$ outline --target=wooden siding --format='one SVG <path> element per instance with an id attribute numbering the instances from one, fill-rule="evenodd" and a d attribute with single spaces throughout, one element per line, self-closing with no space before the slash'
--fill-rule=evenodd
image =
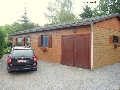
<path id="1" fill-rule="evenodd" d="M 94 65 L 93 63 L 94 68 L 97 68 L 112 64 L 119 62 L 120 62 L 120 47 L 114 48 L 114 46 L 111 42 L 110 44 L 109 37 L 109 36 L 116 35 L 116 36 L 120 36 L 120 23 L 118 19 L 117 18 L 113 18 L 105 21 L 99 22 L 95 24 L 94 25 L 94 29 L 93 44 L 93 54 L 94 58 L 93 56 L 94 61 L 93 59 Z"/>
<path id="2" fill-rule="evenodd" d="M 64 29 L 54 30 L 41 32 L 37 33 L 33 33 L 24 35 L 20 35 L 14 36 L 13 40 L 18 37 L 22 37 L 31 36 L 31 44 L 32 48 L 36 49 L 35 50 L 35 53 L 39 60 L 43 60 L 50 61 L 58 63 L 61 63 L 61 52 L 62 54 L 61 49 L 61 42 L 62 44 L 61 40 L 61 36 L 64 35 L 77 35 L 90 34 L 91 32 L 91 27 L 89 26 L 80 26 L 82 27 L 77 27 Z M 47 47 L 47 51 L 42 51 L 40 48 L 42 47 L 38 47 L 38 36 L 39 36 L 41 35 L 52 35 L 52 47 L 50 48 Z M 72 31 L 73 29 L 76 30 L 76 33 L 75 33 Z M 14 44 L 14 41 L 13 42 Z"/>

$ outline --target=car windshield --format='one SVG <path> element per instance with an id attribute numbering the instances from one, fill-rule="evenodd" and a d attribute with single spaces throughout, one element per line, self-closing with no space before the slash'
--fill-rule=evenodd
<path id="1" fill-rule="evenodd" d="M 29 56 L 33 56 L 33 51 L 31 50 L 13 50 L 12 54 L 11 52 L 12 56 L 25 56 L 23 57 Z"/>

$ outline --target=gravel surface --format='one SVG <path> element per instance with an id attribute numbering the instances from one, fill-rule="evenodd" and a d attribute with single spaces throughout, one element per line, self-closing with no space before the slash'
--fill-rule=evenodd
<path id="1" fill-rule="evenodd" d="M 77 68 L 59 64 L 49 62 L 45 61 L 38 61 L 38 70 L 36 71 L 23 72 L 19 72 L 7 73 L 6 64 L 7 55 L 4 55 L 2 59 L 0 61 L 0 90 L 120 90 L 120 63 L 115 64 L 113 65 L 107 66 L 103 68 L 96 69 L 93 71 L 92 71 L 85 69 Z"/>

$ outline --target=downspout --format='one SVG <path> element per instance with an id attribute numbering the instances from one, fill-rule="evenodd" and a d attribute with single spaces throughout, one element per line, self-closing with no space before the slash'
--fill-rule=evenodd
<path id="1" fill-rule="evenodd" d="M 92 19 L 90 24 L 91 26 L 91 70 L 93 70 L 93 30 L 94 30 L 93 26 L 93 22 Z"/>

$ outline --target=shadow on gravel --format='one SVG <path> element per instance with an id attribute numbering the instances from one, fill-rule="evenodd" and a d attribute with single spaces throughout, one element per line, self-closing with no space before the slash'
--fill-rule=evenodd
<path id="1" fill-rule="evenodd" d="M 8 73 L 12 75 L 16 75 L 19 74 L 17 75 L 29 74 L 35 73 L 35 71 L 31 71 L 28 70 L 24 71 L 13 71 L 10 73 Z"/>

